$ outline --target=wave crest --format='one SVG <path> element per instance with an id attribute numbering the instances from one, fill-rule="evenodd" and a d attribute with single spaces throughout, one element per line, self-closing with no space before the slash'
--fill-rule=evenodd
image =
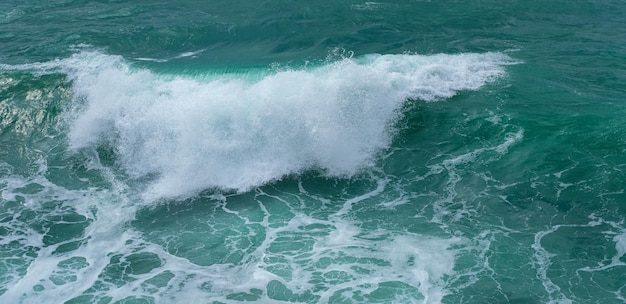
<path id="1" fill-rule="evenodd" d="M 144 69 L 131 69 L 120 57 L 84 51 L 62 62 L 73 82 L 75 96 L 85 102 L 71 123 L 70 142 L 73 149 L 95 147 L 103 143 L 112 144 L 117 152 L 120 165 L 134 178 L 156 176 L 145 194 L 149 198 L 187 196 L 208 188 L 216 188 L 241 191 L 305 170 L 317 168 L 332 176 L 350 176 L 371 164 L 376 153 L 389 146 L 392 137 L 390 127 L 397 118 L 399 109 L 408 100 L 434 101 L 449 98 L 461 90 L 474 90 L 504 74 L 504 65 L 512 63 L 511 58 L 499 53 L 421 56 L 417 55 L 374 55 L 344 59 L 310 69 L 269 72 L 256 78 L 227 75 L 220 77 L 163 76 Z"/>

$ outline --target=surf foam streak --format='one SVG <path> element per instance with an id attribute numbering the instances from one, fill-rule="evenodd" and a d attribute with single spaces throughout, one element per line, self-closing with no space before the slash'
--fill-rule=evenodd
<path id="1" fill-rule="evenodd" d="M 257 80 L 246 77 L 225 76 L 221 79 L 205 77 L 167 77 L 145 70 L 132 69 L 120 57 L 85 51 L 61 62 L 72 80 L 76 98 L 84 101 L 84 106 L 77 111 L 71 125 L 70 139 L 73 149 L 92 148 L 102 144 L 114 145 L 120 165 L 134 178 L 155 177 L 146 193 L 147 198 L 187 196 L 208 188 L 215 188 L 244 191 L 287 175 L 318 168 L 330 176 L 350 176 L 371 165 L 377 153 L 389 146 L 393 133 L 391 129 L 400 108 L 408 100 L 435 101 L 451 97 L 461 90 L 475 90 L 504 74 L 504 65 L 513 63 L 510 57 L 497 53 L 423 56 L 417 55 L 370 55 L 356 59 L 345 59 L 307 70 L 291 70 L 269 73 Z"/>

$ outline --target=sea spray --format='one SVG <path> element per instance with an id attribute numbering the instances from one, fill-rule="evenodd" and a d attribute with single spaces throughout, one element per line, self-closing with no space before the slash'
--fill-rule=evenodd
<path id="1" fill-rule="evenodd" d="M 204 189 L 212 188 L 241 191 L 311 169 L 318 169 L 328 175 L 349 177 L 372 164 L 377 153 L 389 146 L 393 132 L 389 130 L 399 115 L 398 111 L 407 100 L 434 101 L 450 97 L 462 90 L 474 90 L 504 74 L 504 65 L 512 63 L 511 58 L 499 53 L 446 55 L 369 55 L 354 59 L 347 58 L 306 69 L 269 72 L 259 80 L 228 77 L 206 80 L 201 77 L 160 75 L 145 69 L 135 69 L 118 57 L 92 51 L 84 51 L 57 63 L 66 70 L 74 88 L 76 102 L 80 104 L 71 123 L 70 142 L 74 150 L 108 144 L 116 151 L 119 163 L 132 178 L 150 177 L 151 181 L 144 195 L 148 199 L 167 197 L 187 197 Z"/>

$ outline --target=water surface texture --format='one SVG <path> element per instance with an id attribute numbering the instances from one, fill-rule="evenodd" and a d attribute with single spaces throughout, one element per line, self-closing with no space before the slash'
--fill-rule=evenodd
<path id="1" fill-rule="evenodd" d="M 626 8 L 623 1 L 494 1 L 325 1 L 244 1 L 202 0 L 162 1 L 3 0 L 0 4 L 0 303 L 10 303 L 368 303 L 625 303 L 626 297 Z"/>

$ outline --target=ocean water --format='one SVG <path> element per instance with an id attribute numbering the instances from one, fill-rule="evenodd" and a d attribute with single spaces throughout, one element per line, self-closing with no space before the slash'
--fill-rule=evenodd
<path id="1" fill-rule="evenodd" d="M 247 1 L 197 0 L 163 1 L 3 0 L 0 4 L 0 303 L 483 303 L 626 303 L 626 4 L 619 0 L 324 1 Z"/>

